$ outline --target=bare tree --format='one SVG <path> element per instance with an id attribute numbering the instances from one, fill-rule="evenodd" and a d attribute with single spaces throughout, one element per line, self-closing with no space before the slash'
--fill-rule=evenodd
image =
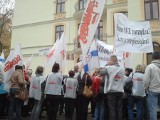
<path id="1" fill-rule="evenodd" d="M 12 28 L 11 30 L 12 25 L 13 13 L 14 1 L 12 0 L 0 0 L 0 52 L 1 54 L 3 50 L 6 58 L 9 55 L 11 40 Z"/>

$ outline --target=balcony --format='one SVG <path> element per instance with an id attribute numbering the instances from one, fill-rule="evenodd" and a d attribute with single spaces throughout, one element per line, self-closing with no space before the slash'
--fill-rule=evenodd
<path id="1" fill-rule="evenodd" d="M 79 2 L 74 5 L 75 10 L 75 14 L 74 12 L 73 16 L 78 19 L 82 18 L 84 10 L 85 10 L 85 3 L 84 5 L 80 5 Z"/>

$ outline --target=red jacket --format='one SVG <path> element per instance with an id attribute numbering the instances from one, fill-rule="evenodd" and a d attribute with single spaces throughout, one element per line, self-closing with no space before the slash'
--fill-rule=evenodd
<path id="1" fill-rule="evenodd" d="M 94 76 L 93 79 L 94 79 L 92 85 L 92 89 L 93 91 L 97 96 L 99 88 L 102 77 L 96 76 Z"/>
<path id="2" fill-rule="evenodd" d="M 25 70 L 23 73 L 24 73 L 24 78 L 27 82 L 29 79 L 29 78 L 26 74 Z"/>

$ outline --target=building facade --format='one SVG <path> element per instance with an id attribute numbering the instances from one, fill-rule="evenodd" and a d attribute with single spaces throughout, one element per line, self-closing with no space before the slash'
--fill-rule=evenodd
<path id="1" fill-rule="evenodd" d="M 47 50 L 52 47 L 58 37 L 64 32 L 66 37 L 67 43 L 67 61 L 64 73 L 73 68 L 74 64 L 78 62 L 80 58 L 81 52 L 80 45 L 78 41 L 78 30 L 84 10 L 86 4 L 86 0 L 40 0 L 42 1 L 36 0 L 26 0 L 28 1 L 20 0 L 16 0 L 15 9 L 15 13 L 13 21 L 13 29 L 12 40 L 11 45 L 12 49 L 19 43 L 21 43 L 22 51 L 25 60 L 32 55 L 30 54 L 34 54 L 33 61 L 31 67 L 34 71 L 38 65 L 44 65 L 46 53 Z M 159 21 L 160 11 L 159 7 L 160 3 L 160 0 L 106 0 L 105 8 L 104 9 L 101 20 L 99 24 L 96 32 L 95 37 L 109 44 L 114 44 L 114 13 L 123 13 L 128 16 L 129 19 L 135 21 L 142 21 L 149 20 L 151 25 L 152 35 L 154 47 L 155 50 L 160 50 L 160 19 Z M 151 53 L 147 54 L 134 54 L 133 61 L 133 67 L 138 64 L 145 64 L 150 63 L 151 59 Z M 47 68 L 46 73 L 52 70 Z"/>

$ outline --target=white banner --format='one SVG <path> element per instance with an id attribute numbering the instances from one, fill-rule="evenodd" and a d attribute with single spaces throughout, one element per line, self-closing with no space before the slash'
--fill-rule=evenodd
<path id="1" fill-rule="evenodd" d="M 149 21 L 141 22 L 137 22 L 129 21 L 127 17 L 122 13 L 117 13 L 114 15 L 115 25 L 115 40 L 114 49 L 118 50 L 122 52 L 142 53 L 146 53 L 153 52 L 152 38 L 151 33 L 150 25 Z"/>
<path id="2" fill-rule="evenodd" d="M 105 43 L 99 40 L 96 40 L 98 53 L 100 65 L 100 67 L 104 68 L 103 67 L 105 66 L 109 59 L 111 55 L 116 55 L 118 59 L 118 64 L 119 62 L 120 66 L 125 67 L 131 67 L 132 65 L 131 53 L 125 53 L 114 50 L 113 49 L 113 45 L 108 45 Z"/>
<path id="3" fill-rule="evenodd" d="M 27 72 L 31 64 L 33 56 L 33 53 L 30 58 L 24 62 L 25 68 L 26 73 Z"/>
<path id="4" fill-rule="evenodd" d="M 98 68 L 100 68 L 100 66 L 98 54 L 97 45 L 95 40 L 94 40 L 91 45 L 89 49 L 89 51 L 87 55 L 88 57 L 86 61 L 87 61 L 87 64 L 84 65 L 84 71 L 87 72 L 89 71 L 92 76 L 92 73 Z"/>
<path id="5" fill-rule="evenodd" d="M 108 45 L 105 43 L 99 40 L 96 40 L 98 53 L 100 63 L 100 67 L 104 67 L 108 61 L 113 52 L 113 45 Z"/>
<path id="6" fill-rule="evenodd" d="M 23 65 L 23 58 L 21 52 L 21 48 L 19 44 L 14 50 L 14 51 L 10 53 L 10 54 L 6 60 L 4 66 L 4 83 L 5 81 L 4 88 L 5 90 L 9 91 L 10 86 L 10 82 L 9 81 L 10 77 L 15 70 L 15 66 L 18 65 L 24 66 Z"/>
<path id="7" fill-rule="evenodd" d="M 89 47 L 91 44 L 93 40 L 94 35 L 102 15 L 104 7 L 106 0 L 88 0 L 86 6 L 86 8 L 83 15 L 79 29 L 79 34 L 78 36 L 81 46 L 83 58 L 83 63 L 87 62 L 86 61 L 85 57 L 87 57 L 87 54 Z"/>
<path id="8" fill-rule="evenodd" d="M 53 65 L 56 61 L 60 66 L 62 69 L 62 66 L 65 66 L 66 58 L 66 40 L 64 34 L 65 33 L 63 33 L 59 41 L 58 39 L 56 42 L 49 53 L 46 59 L 46 65 L 49 66 L 53 66 Z"/>

